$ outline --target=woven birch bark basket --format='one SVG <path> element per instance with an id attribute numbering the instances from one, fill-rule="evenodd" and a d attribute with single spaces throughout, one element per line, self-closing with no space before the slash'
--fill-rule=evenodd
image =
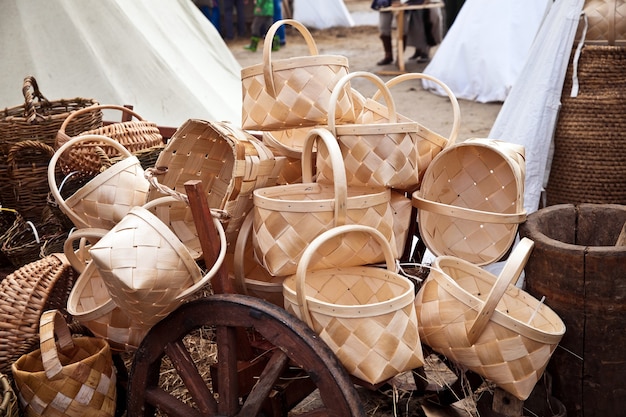
<path id="1" fill-rule="evenodd" d="M 311 126 L 327 124 L 329 99 L 337 82 L 349 72 L 348 60 L 345 56 L 335 55 L 320 55 L 314 40 L 308 29 L 298 21 L 291 19 L 276 21 L 266 32 L 263 50 L 263 63 L 241 69 L 242 89 L 242 127 L 247 130 L 271 131 Z M 309 49 L 310 56 L 295 57 L 272 61 L 271 53 L 273 36 L 280 27 L 288 24 L 296 29 L 304 38 Z M 338 99 L 339 103 L 336 113 L 339 120 L 347 122 L 353 121 L 355 116 L 350 86 L 346 85 L 343 92 Z"/>
<path id="2" fill-rule="evenodd" d="M 415 311 L 415 290 L 412 282 L 396 272 L 395 258 L 388 240 L 376 230 L 366 226 L 354 225 L 343 225 L 329 230 L 316 237 L 306 249 L 298 266 L 296 275 L 286 278 L 283 284 L 286 310 L 303 320 L 327 343 L 350 374 L 369 383 L 377 384 L 403 372 L 423 366 L 424 358 L 417 328 L 417 317 Z M 370 266 L 341 267 L 311 271 L 313 255 L 323 247 L 323 243 L 345 234 L 368 234 L 384 249 L 386 269 Z"/>
<path id="3" fill-rule="evenodd" d="M 117 394 L 116 381 L 116 374 L 109 345 L 104 339 L 92 337 L 72 337 L 64 317 L 56 310 L 48 310 L 42 314 L 39 329 L 40 348 L 19 358 L 12 366 L 11 370 L 16 384 L 19 398 L 27 416 L 32 417 L 59 415 L 70 417 L 96 416 L 103 417 L 115 415 Z M 55 343 L 55 334 L 59 339 Z"/>
<path id="4" fill-rule="evenodd" d="M 426 171 L 420 190 L 412 194 L 413 204 L 418 210 L 418 224 L 421 237 L 427 248 L 437 256 L 445 255 L 459 257 L 477 265 L 490 264 L 502 258 L 509 250 L 517 234 L 518 224 L 526 220 L 526 213 L 523 207 L 523 198 L 525 167 L 523 147 L 505 142 L 488 139 L 469 139 L 445 149 L 434 158 Z"/>
<path id="5" fill-rule="evenodd" d="M 261 188 L 254 191 L 254 195 L 253 244 L 256 258 L 273 276 L 285 276 L 295 273 L 300 257 L 310 242 L 321 233 L 335 226 L 347 224 L 361 224 L 376 228 L 390 241 L 394 240 L 393 228 L 394 220 L 390 202 L 391 198 L 390 189 L 378 187 L 348 187 L 340 149 L 335 138 L 326 129 L 312 129 L 305 144 L 302 160 L 303 183 Z M 384 259 L 382 251 L 371 239 L 354 239 L 349 236 L 339 236 L 334 240 L 328 243 L 323 252 L 323 261 L 312 263 L 315 267 L 328 268 L 340 265 L 359 265 L 379 262 Z M 334 177 L 334 184 L 324 184 L 313 182 L 311 157 L 313 145 L 318 139 L 323 141 L 333 157 L 332 162 Z"/>
<path id="6" fill-rule="evenodd" d="M 418 292 L 415 303 L 417 310 L 420 337 L 423 343 L 455 362 L 464 366 L 491 381 L 520 400 L 526 400 L 542 374 L 565 331 L 565 325 L 558 315 L 543 303 L 514 285 L 525 265 L 534 244 L 532 240 L 524 237 L 513 251 L 499 276 L 495 276 L 476 265 L 459 258 L 448 256 L 437 257 L 431 267 L 428 277 Z"/>
<path id="7" fill-rule="evenodd" d="M 118 142 L 105 136 L 93 135 L 83 135 L 70 140 L 57 149 L 50 161 L 48 168 L 48 181 L 51 193 L 59 208 L 72 222 L 77 228 L 99 228 L 110 229 L 125 216 L 132 207 L 140 206 L 146 203 L 150 186 L 138 159 L 134 156 Z M 84 143 L 106 144 L 126 157 L 98 174 L 65 200 L 60 193 L 55 174 L 56 165 L 65 152 Z"/>

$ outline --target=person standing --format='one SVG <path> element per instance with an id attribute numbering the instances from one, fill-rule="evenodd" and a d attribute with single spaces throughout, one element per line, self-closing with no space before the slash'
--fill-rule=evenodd
<path id="1" fill-rule="evenodd" d="M 223 28 L 222 35 L 225 40 L 232 40 L 237 36 L 242 37 L 246 36 L 246 32 L 247 32 L 244 6 L 245 0 L 222 0 L 223 16 Z M 235 29 L 235 25 L 233 19 L 236 12 L 236 32 Z"/>
<path id="2" fill-rule="evenodd" d="M 259 41 L 264 37 L 267 31 L 274 21 L 274 0 L 255 0 L 254 15 L 252 22 L 251 31 L 252 35 L 250 44 L 244 47 L 244 48 L 253 52 L 257 50 Z M 280 47 L 279 39 L 276 34 L 272 42 L 272 51 L 277 51 Z"/>

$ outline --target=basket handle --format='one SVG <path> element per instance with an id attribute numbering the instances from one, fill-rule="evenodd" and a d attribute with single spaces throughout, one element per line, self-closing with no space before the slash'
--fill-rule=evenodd
<path id="1" fill-rule="evenodd" d="M 8 152 L 6 161 L 9 173 L 10 175 L 13 170 L 17 168 L 17 162 L 18 155 L 22 152 L 29 154 L 29 150 L 40 150 L 52 157 L 55 152 L 54 148 L 43 142 L 35 140 L 25 140 L 16 143 L 12 145 Z"/>
<path id="2" fill-rule="evenodd" d="M 52 380 L 62 372 L 63 366 L 59 358 L 55 338 L 55 334 L 58 338 L 59 346 L 62 351 L 74 347 L 74 342 L 67 323 L 61 313 L 57 310 L 49 310 L 42 313 L 39 330 L 40 340 L 41 357 L 46 375 L 48 379 Z"/>
<path id="3" fill-rule="evenodd" d="M 385 258 L 387 270 L 394 272 L 398 270 L 390 243 L 381 232 L 369 226 L 353 224 L 355 225 L 345 225 L 334 227 L 318 235 L 305 249 L 298 264 L 295 277 L 296 281 L 296 293 L 301 316 L 308 325 L 313 329 L 313 324 L 306 297 L 305 280 L 309 265 L 314 254 L 326 242 L 338 236 L 350 233 L 358 232 L 368 234 L 378 242 L 382 249 Z"/>
<path id="4" fill-rule="evenodd" d="M 64 243 L 63 251 L 67 259 L 71 265 L 77 272 L 82 273 L 85 269 L 88 262 L 89 264 L 89 256 L 85 246 L 86 240 L 94 240 L 93 244 L 106 235 L 109 231 L 105 229 L 97 228 L 82 228 L 71 231 Z M 77 239 L 81 239 L 78 250 L 74 250 L 73 244 Z"/>
<path id="5" fill-rule="evenodd" d="M 343 157 L 336 138 L 327 130 L 322 128 L 315 128 L 310 131 L 305 139 L 301 158 L 302 168 L 302 184 L 313 183 L 313 146 L 319 138 L 326 146 L 329 153 L 331 165 L 333 172 L 333 182 L 335 202 L 334 213 L 334 226 L 345 225 L 347 214 L 348 189 Z"/>
<path id="6" fill-rule="evenodd" d="M 471 327 L 468 332 L 468 340 L 472 346 L 483 332 L 498 304 L 509 286 L 514 284 L 523 270 L 527 262 L 533 247 L 534 243 L 531 239 L 524 237 L 520 241 L 509 257 L 484 303 Z"/>
<path id="7" fill-rule="evenodd" d="M 372 73 L 365 71 L 356 71 L 344 75 L 337 83 L 334 87 L 331 96 L 328 111 L 328 128 L 332 134 L 336 136 L 335 118 L 336 106 L 340 95 L 343 91 L 344 86 L 352 79 L 358 77 L 364 78 L 370 80 L 378 87 L 377 94 L 382 94 L 389 112 L 387 123 L 397 123 L 397 115 L 395 103 L 389 89 L 381 78 Z"/>
<path id="8" fill-rule="evenodd" d="M 398 84 L 407 80 L 420 79 L 425 79 L 436 83 L 441 86 L 448 96 L 452 105 L 453 115 L 453 122 L 451 132 L 446 143 L 443 147 L 444 149 L 457 141 L 460 125 L 460 107 L 457 98 L 449 87 L 439 79 L 423 73 L 407 73 L 396 76 L 385 83 L 389 89 Z M 372 99 L 377 100 L 380 96 L 380 90 L 373 95 Z"/>
<path id="9" fill-rule="evenodd" d="M 26 120 L 29 124 L 35 121 L 39 115 L 37 113 L 36 107 L 34 102 L 35 98 L 40 102 L 48 102 L 48 100 L 43 96 L 38 87 L 37 81 L 34 76 L 26 76 L 23 83 L 22 92 L 25 100 Z"/>
<path id="10" fill-rule="evenodd" d="M 426 199 L 420 196 L 421 190 L 417 190 L 412 195 L 412 205 L 419 210 L 423 210 L 446 216 L 451 216 L 457 218 L 479 222 L 511 224 L 520 224 L 526 220 L 527 214 L 525 210 L 518 213 L 502 213 L 482 211 L 463 207 L 444 204 Z"/>
<path id="11" fill-rule="evenodd" d="M 70 219 L 73 223 L 82 227 L 90 227 L 86 223 L 69 208 L 61 195 L 57 184 L 56 175 L 56 165 L 60 157 L 66 150 L 75 145 L 82 142 L 103 142 L 110 145 L 119 151 L 123 157 L 129 157 L 133 156 L 131 152 L 126 149 L 122 144 L 106 136 L 100 135 L 81 135 L 68 141 L 58 148 L 52 156 L 48 166 L 48 180 L 50 191 L 60 208 Z"/>
<path id="12" fill-rule="evenodd" d="M 271 58 L 272 42 L 275 34 L 281 26 L 287 24 L 292 26 L 300 32 L 304 38 L 308 47 L 310 55 L 318 55 L 318 49 L 314 40 L 309 30 L 303 24 L 296 20 L 292 19 L 284 19 L 276 22 L 269 28 L 264 38 L 263 57 L 263 70 L 265 86 L 266 89 L 271 96 L 276 97 L 276 89 L 273 74 L 273 66 Z"/>
<path id="13" fill-rule="evenodd" d="M 236 285 L 241 289 L 244 294 L 248 295 L 247 286 L 245 280 L 244 261 L 245 255 L 245 251 L 249 236 L 252 229 L 253 221 L 253 214 L 248 214 L 242 223 L 236 240 L 233 259 L 233 269 Z"/>

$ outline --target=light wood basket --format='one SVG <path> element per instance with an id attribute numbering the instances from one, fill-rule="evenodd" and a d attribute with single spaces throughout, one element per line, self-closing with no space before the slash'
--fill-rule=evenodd
<path id="1" fill-rule="evenodd" d="M 428 249 L 438 256 L 446 255 L 459 257 L 477 265 L 490 264 L 502 258 L 509 250 L 516 236 L 519 223 L 525 221 L 526 215 L 523 203 L 525 171 L 524 148 L 518 145 L 491 139 L 470 139 L 447 148 L 436 156 L 427 169 L 420 190 L 412 194 L 413 204 L 418 210 L 418 224 L 421 238 Z"/>
<path id="2" fill-rule="evenodd" d="M 556 313 L 544 304 L 514 285 L 525 265 L 534 244 L 532 240 L 523 237 L 511 254 L 499 276 L 494 275 L 477 266 L 459 258 L 448 256 L 437 257 L 431 267 L 429 275 L 417 294 L 416 302 L 419 330 L 422 342 L 451 360 L 481 375 L 521 400 L 525 400 L 530 394 L 542 374 L 565 331 L 565 325 Z"/>
<path id="3" fill-rule="evenodd" d="M 274 276 L 285 276 L 295 273 L 300 257 L 310 242 L 321 233 L 335 226 L 346 224 L 361 224 L 376 228 L 390 241 L 394 240 L 393 228 L 394 218 L 390 203 L 391 195 L 389 189 L 378 187 L 348 187 L 340 151 L 335 138 L 326 129 L 313 129 L 307 138 L 302 159 L 303 183 L 261 188 L 254 191 L 253 243 L 255 255 L 261 264 Z M 354 239 L 349 236 L 340 236 L 324 248 L 324 261 L 313 264 L 321 268 L 375 263 L 384 260 L 382 250 L 370 239 Z M 323 140 L 333 157 L 332 164 L 335 175 L 333 184 L 321 184 L 313 181 L 311 159 L 313 144 L 318 140 Z"/>
<path id="4" fill-rule="evenodd" d="M 299 264 L 296 275 L 286 278 L 283 284 L 286 309 L 309 325 L 334 352 L 350 374 L 369 383 L 377 384 L 408 370 L 423 366 L 424 358 L 417 328 L 417 319 L 414 302 L 415 290 L 412 282 L 396 272 L 395 260 L 388 239 L 373 228 L 357 225 L 343 225 L 326 231 L 313 240 L 305 251 Z M 381 246 L 385 254 L 386 269 L 370 266 L 358 266 L 310 271 L 313 255 L 323 247 L 323 243 L 345 234 L 367 234 Z"/>
<path id="5" fill-rule="evenodd" d="M 110 229 L 126 215 L 131 208 L 145 204 L 147 200 L 150 186 L 138 159 L 134 156 L 118 142 L 105 136 L 93 135 L 83 135 L 70 140 L 57 149 L 50 161 L 48 168 L 48 181 L 51 193 L 59 208 L 72 222 L 77 228 L 99 228 Z M 64 199 L 60 192 L 55 174 L 55 166 L 65 152 L 84 143 L 106 144 L 126 157 L 98 174 L 68 198 Z"/>
<path id="6" fill-rule="evenodd" d="M 291 19 L 284 19 L 276 22 L 269 28 L 265 36 L 263 51 L 263 63 L 241 69 L 242 89 L 242 128 L 249 130 L 271 131 L 327 124 L 329 99 L 337 82 L 349 72 L 348 60 L 345 56 L 335 55 L 320 55 L 314 40 L 308 29 L 298 21 Z M 271 52 L 273 35 L 283 25 L 289 25 L 296 29 L 304 38 L 309 49 L 310 56 L 293 57 L 279 60 L 272 60 Z M 338 98 L 339 103 L 336 113 L 339 119 L 346 122 L 353 121 L 355 116 L 350 86 L 346 85 L 343 92 Z"/>

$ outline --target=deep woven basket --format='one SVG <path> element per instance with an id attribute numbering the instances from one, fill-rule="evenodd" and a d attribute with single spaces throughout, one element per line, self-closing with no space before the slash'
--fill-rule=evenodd
<path id="1" fill-rule="evenodd" d="M 546 191 L 547 205 L 591 203 L 600 204 L 626 204 L 626 124 L 623 116 L 626 110 L 626 46 L 584 45 L 577 66 L 571 63 L 568 68 L 561 99 L 562 104 L 556 125 L 554 139 L 554 151 Z M 574 70 L 577 71 L 579 90 L 575 98 L 570 95 Z"/>
<path id="2" fill-rule="evenodd" d="M 126 150 L 123 145 L 113 139 L 104 136 L 94 135 L 81 135 L 65 143 L 57 149 L 50 162 L 47 174 L 50 192 L 61 210 L 73 223 L 77 228 L 86 228 L 91 227 L 109 229 L 122 219 L 131 208 L 143 205 L 147 201 L 150 185 L 144 174 L 144 170 L 136 157 Z M 98 174 L 68 198 L 64 199 L 60 192 L 55 173 L 57 164 L 68 151 L 89 143 L 103 144 L 114 149 L 126 157 Z"/>
<path id="3" fill-rule="evenodd" d="M 0 373 L 0 415 L 4 417 L 19 417 L 20 410 L 17 401 L 17 397 L 12 387 L 11 382 L 6 374 Z"/>
<path id="4" fill-rule="evenodd" d="M 0 207 L 0 248 L 6 239 L 6 234 L 14 224 L 19 215 L 19 214 L 16 210 L 8 208 Z M 0 266 L 7 266 L 11 265 L 10 260 L 2 253 L 0 249 Z"/>
<path id="5" fill-rule="evenodd" d="M 418 224 L 421 237 L 427 248 L 437 256 L 446 255 L 458 257 L 477 265 L 485 265 L 497 261 L 508 252 L 516 236 L 519 223 L 525 221 L 526 215 L 523 204 L 525 170 L 524 149 L 517 145 L 490 139 L 470 139 L 446 148 L 434 158 L 425 173 L 420 190 L 413 193 L 413 204 L 418 210 Z"/>
<path id="6" fill-rule="evenodd" d="M 88 250 L 102 277 L 113 300 L 130 318 L 145 326 L 152 326 L 165 317 L 192 295 L 206 285 L 222 266 L 226 252 L 226 237 L 219 219 L 212 218 L 220 238 L 220 252 L 214 265 L 207 265 L 208 271 L 204 274 L 187 248 L 170 227 L 164 223 L 150 211 L 151 206 L 160 204 L 160 201 L 168 202 L 173 197 L 163 197 L 152 201 L 141 207 L 135 207 L 103 237 Z"/>
<path id="7" fill-rule="evenodd" d="M 276 21 L 267 31 L 263 49 L 263 63 L 241 69 L 242 89 L 242 128 L 249 130 L 271 131 L 309 126 L 323 125 L 327 123 L 329 100 L 333 89 L 339 80 L 349 72 L 348 60 L 345 56 L 333 55 L 320 55 L 314 40 L 308 29 L 299 22 L 291 19 Z M 273 36 L 278 29 L 285 25 L 291 25 L 304 37 L 308 47 L 310 56 L 295 57 L 272 61 L 271 53 Z M 354 120 L 354 107 L 349 83 L 338 97 L 336 115 L 339 121 L 350 122 Z"/>
<path id="8" fill-rule="evenodd" d="M 350 374 L 369 383 L 377 384 L 408 370 L 423 366 L 424 360 L 417 327 L 417 320 L 414 302 L 415 292 L 413 282 L 396 272 L 395 258 L 388 240 L 373 228 L 356 225 L 345 225 L 328 230 L 314 239 L 305 251 L 298 266 L 296 275 L 286 278 L 283 284 L 286 310 L 303 320 L 327 343 Z M 324 243 L 346 234 L 366 234 L 371 237 L 382 247 L 385 254 L 386 269 L 369 266 L 357 266 L 309 271 L 314 253 L 322 248 Z"/>
<path id="9" fill-rule="evenodd" d="M 455 362 L 490 380 L 519 399 L 526 400 L 542 374 L 565 331 L 565 325 L 556 313 L 544 304 L 514 285 L 527 261 L 534 243 L 528 238 L 523 238 L 513 251 L 498 277 L 475 265 L 456 257 L 446 256 L 437 257 L 431 267 L 429 275 L 417 294 L 416 304 L 420 338 L 424 344 Z"/>
<path id="10" fill-rule="evenodd" d="M 335 138 L 325 129 L 312 129 L 305 144 L 302 159 L 303 183 L 293 184 L 255 189 L 254 196 L 253 244 L 256 258 L 273 276 L 284 276 L 294 274 L 299 260 L 307 246 L 316 236 L 333 227 L 346 224 L 363 224 L 377 229 L 390 241 L 394 240 L 393 227 L 394 218 L 390 203 L 391 196 L 390 189 L 379 187 L 347 187 L 341 152 Z M 340 236 L 325 247 L 323 261 L 312 263 L 316 268 L 331 268 L 340 265 L 346 266 L 376 263 L 384 259 L 379 246 L 370 239 L 355 239 L 351 236 Z M 323 184 L 312 181 L 311 157 L 313 145 L 318 139 L 323 141 L 333 157 L 334 184 Z"/>
<path id="11" fill-rule="evenodd" d="M 117 110 L 123 113 L 132 115 L 136 120 L 113 123 L 81 132 L 78 136 L 91 135 L 106 136 L 118 142 L 132 154 L 155 151 L 157 154 L 163 148 L 164 144 L 163 138 L 155 122 L 144 120 L 139 114 L 123 106 L 111 105 L 98 105 L 99 109 Z M 88 176 L 92 176 L 100 171 L 102 164 L 102 158 L 94 149 L 100 147 L 110 159 L 125 157 L 118 148 L 109 143 L 92 141 L 83 143 L 68 150 L 67 154 L 62 156 L 59 164 L 64 174 L 76 171 L 83 173 Z M 83 109 L 72 113 L 60 127 L 56 137 L 56 148 L 60 148 L 74 137 L 66 131 L 68 125 L 75 117 L 79 117 L 83 113 Z"/>
<path id="12" fill-rule="evenodd" d="M 210 208 L 226 211 L 228 218 L 224 223 L 228 246 L 231 253 L 242 222 L 252 208 L 252 191 L 257 188 L 275 185 L 284 161 L 284 157 L 275 157 L 270 149 L 258 139 L 234 125 L 224 122 L 211 122 L 194 119 L 189 119 L 173 135 L 160 155 L 155 165 L 157 169 L 150 172 L 159 184 L 180 193 L 186 194 L 184 184 L 190 180 L 201 180 L 203 190 Z M 164 223 L 172 225 L 172 229 L 177 231 L 179 237 L 197 258 L 203 256 L 190 208 L 184 204 L 171 204 L 155 207 L 155 213 Z M 151 189 L 148 197 L 149 201 L 165 195 L 157 185 Z"/>
<path id="13" fill-rule="evenodd" d="M 0 372 L 9 372 L 11 364 L 22 355 L 31 351 L 36 347 L 38 340 L 39 322 L 41 314 L 46 310 L 53 309 L 64 311 L 70 291 L 78 275 L 63 254 L 55 254 L 25 265 L 6 276 L 0 283 L 0 321 L 4 324 L 0 328 L 0 338 L 3 342 L 0 346 Z"/>
<path id="14" fill-rule="evenodd" d="M 65 242 L 63 250 L 72 267 L 80 274 L 70 292 L 67 302 L 67 310 L 70 315 L 89 330 L 95 336 L 104 338 L 109 344 L 112 350 L 122 352 L 134 352 L 148 332 L 150 327 L 130 318 L 113 300 L 102 277 L 96 264 L 92 262 L 88 250 L 92 244 L 102 238 L 109 231 L 102 229 L 87 228 L 74 231 Z"/>
<path id="15" fill-rule="evenodd" d="M 21 357 L 12 365 L 12 371 L 20 400 L 26 414 L 33 417 L 37 416 L 60 415 L 71 417 L 98 416 L 115 416 L 117 395 L 116 374 L 110 347 L 104 339 L 92 337 L 73 337 L 63 316 L 56 310 L 50 310 L 43 313 L 41 317 L 39 331 L 40 348 Z M 57 335 L 59 342 L 54 342 Z"/>
<path id="16" fill-rule="evenodd" d="M 626 45 L 626 9 L 622 0 L 585 0 L 583 8 L 584 15 L 579 24 L 576 36 L 576 41 L 583 40 L 585 44 L 602 45 L 618 45 L 622 46 Z M 584 19 L 588 20 L 585 26 Z M 586 30 L 584 37 L 582 32 Z"/>

